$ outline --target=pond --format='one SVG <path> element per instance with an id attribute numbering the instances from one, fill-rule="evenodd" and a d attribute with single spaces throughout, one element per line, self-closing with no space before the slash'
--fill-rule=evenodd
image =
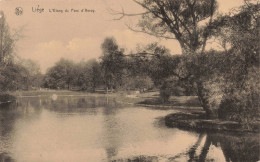
<path id="1" fill-rule="evenodd" d="M 201 132 L 199 133 L 181 130 L 174 128 L 169 128 L 164 125 L 162 117 L 177 110 L 169 110 L 151 109 L 143 107 L 138 107 L 117 102 L 115 98 L 83 96 L 58 96 L 52 99 L 48 96 L 32 96 L 30 97 L 19 97 L 15 103 L 0 106 L 0 161 L 50 162 L 65 161 L 88 161 L 92 162 L 99 161 L 222 161 L 255 161 L 259 160 L 259 139 L 257 134 L 244 134 Z"/>

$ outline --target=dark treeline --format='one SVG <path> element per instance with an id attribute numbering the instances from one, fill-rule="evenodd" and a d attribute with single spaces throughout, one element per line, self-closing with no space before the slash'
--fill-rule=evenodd
<path id="1" fill-rule="evenodd" d="M 57 89 L 80 90 L 94 92 L 97 90 L 105 90 L 106 93 L 119 91 L 132 90 L 143 92 L 147 90 L 156 90 L 161 89 L 161 91 L 167 88 L 167 94 L 161 96 L 167 101 L 170 95 L 195 95 L 195 90 L 189 83 L 184 80 L 179 80 L 172 75 L 178 73 L 184 68 L 181 65 L 184 57 L 180 55 L 171 55 L 169 50 L 164 47 L 154 43 L 149 44 L 144 47 L 138 49 L 137 54 L 125 54 L 123 49 L 119 47 L 116 41 L 113 37 L 106 37 L 101 46 L 103 52 L 102 55 L 98 61 L 94 59 L 84 62 L 74 63 L 73 61 L 62 58 L 52 67 L 48 69 L 42 82 L 42 87 L 46 88 Z"/>
<path id="2" fill-rule="evenodd" d="M 94 93 L 98 89 L 102 89 L 108 92 L 114 92 L 124 90 L 138 90 L 142 92 L 146 90 L 160 88 L 164 78 L 170 75 L 170 70 L 171 62 L 176 60 L 169 54 L 169 50 L 155 43 L 148 45 L 142 49 L 156 54 L 152 55 L 142 54 L 125 54 L 123 49 L 118 46 L 116 40 L 112 37 L 107 37 L 104 41 L 101 46 L 103 53 L 98 61 L 94 59 L 84 62 L 75 63 L 72 61 L 61 58 L 53 67 L 49 68 L 43 80 L 42 86 L 46 88 L 76 90 L 86 90 Z"/>

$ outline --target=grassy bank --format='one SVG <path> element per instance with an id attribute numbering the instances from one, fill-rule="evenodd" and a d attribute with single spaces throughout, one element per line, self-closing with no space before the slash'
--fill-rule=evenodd
<path id="1" fill-rule="evenodd" d="M 204 113 L 173 113 L 175 114 L 170 114 L 165 117 L 165 124 L 169 127 L 175 127 L 186 130 L 205 131 L 203 130 L 218 131 L 222 131 L 243 132 L 259 132 L 260 130 L 260 125 L 259 121 L 255 121 L 254 123 L 250 123 L 250 125 L 245 125 L 240 123 L 236 121 L 232 121 L 216 119 L 207 119 Z"/>
<path id="2" fill-rule="evenodd" d="M 115 95 L 119 101 L 131 103 L 137 105 L 151 107 L 157 109 L 170 109 L 179 110 L 178 113 L 169 114 L 164 118 L 166 126 L 171 127 L 175 127 L 186 130 L 205 131 L 205 130 L 212 131 L 223 132 L 221 131 L 236 132 L 260 132 L 260 120 L 254 121 L 256 122 L 246 124 L 235 121 L 224 120 L 216 119 L 208 119 L 205 115 L 205 113 L 200 105 L 199 101 L 197 96 L 171 96 L 168 102 L 164 103 L 160 100 L 159 96 L 159 92 L 147 92 L 149 93 L 144 93 L 136 95 L 118 95 L 120 96 Z"/>

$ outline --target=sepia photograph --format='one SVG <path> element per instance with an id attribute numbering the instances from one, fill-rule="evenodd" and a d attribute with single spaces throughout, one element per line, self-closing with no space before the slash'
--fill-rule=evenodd
<path id="1" fill-rule="evenodd" d="M 260 0 L 255 0 L 0 0 L 0 162 L 205 162 L 260 162 L 260 109 L 259 105 L 260 79 L 259 57 L 260 47 Z"/>

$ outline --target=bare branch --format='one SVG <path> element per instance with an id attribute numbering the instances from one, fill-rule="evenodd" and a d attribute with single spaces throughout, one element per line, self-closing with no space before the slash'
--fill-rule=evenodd
<path id="1" fill-rule="evenodd" d="M 180 24 L 178 22 L 178 20 L 185 29 L 188 33 L 190 35 L 192 35 L 188 27 L 187 26 L 179 17 L 175 12 L 176 11 L 171 10 L 171 12 L 174 17 L 177 24 Z M 164 6 L 159 4 L 158 2 L 157 4 L 161 9 L 162 13 L 166 18 L 170 20 L 170 19 L 167 14 L 164 10 L 163 8 Z M 179 27 L 175 30 L 180 34 Z M 170 22 L 173 24 L 173 21 Z"/>
<path id="2" fill-rule="evenodd" d="M 196 32 L 196 28 L 197 24 L 196 17 L 194 10 L 194 6 L 196 2 L 196 0 L 193 0 L 195 1 L 191 4 L 189 0 L 186 0 L 186 2 L 191 10 L 192 12 L 191 11 L 194 26 L 195 27 L 194 32 Z"/>
<path id="3" fill-rule="evenodd" d="M 133 29 L 133 28 L 126 24 L 125 24 L 128 28 L 129 29 L 132 31 L 136 32 L 143 33 L 153 36 L 167 39 L 174 39 L 177 40 L 175 39 L 177 38 L 173 37 L 168 36 L 170 37 L 167 36 L 159 35 L 155 33 L 148 32 L 146 31 Z"/>
<path id="4" fill-rule="evenodd" d="M 135 0 L 133 0 L 134 2 L 140 5 L 144 8 L 148 10 L 150 13 L 155 14 L 153 15 L 161 19 L 162 20 L 164 20 L 164 18 L 160 16 L 160 15 L 153 11 L 145 5 Z"/>
<path id="5" fill-rule="evenodd" d="M 251 12 L 251 14 L 255 21 L 257 21 L 257 18 L 252 11 L 251 8 L 250 3 L 249 5 L 248 0 L 244 0 L 244 2 L 248 8 L 249 12 Z M 258 3 L 257 2 L 257 4 L 258 4 Z"/>
<path id="6" fill-rule="evenodd" d="M 213 19 L 214 12 L 213 9 L 214 11 L 214 6 L 215 0 L 211 0 L 211 10 L 209 24 L 207 25 L 211 26 Z M 206 45 L 206 44 L 208 37 L 209 34 L 206 33 L 206 36 L 204 37 L 204 41 L 203 41 L 201 53 L 204 53 Z"/>
<path id="7" fill-rule="evenodd" d="M 121 12 L 116 11 L 112 9 L 107 9 L 108 12 L 112 15 L 118 15 L 121 17 L 113 19 L 114 20 L 120 20 L 124 18 L 125 17 L 137 16 L 144 15 L 150 13 L 150 11 L 148 11 L 141 13 L 125 13 L 123 8 L 122 7 Z"/>

